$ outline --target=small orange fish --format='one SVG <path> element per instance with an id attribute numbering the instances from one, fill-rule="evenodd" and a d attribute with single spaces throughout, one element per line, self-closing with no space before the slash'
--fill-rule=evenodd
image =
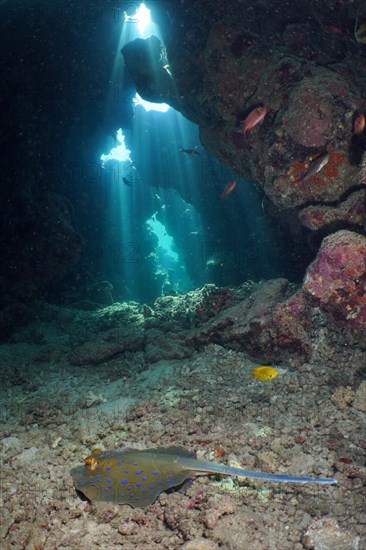
<path id="1" fill-rule="evenodd" d="M 221 201 L 222 200 L 236 188 L 237 184 L 238 183 L 234 180 L 230 180 L 225 187 L 223 192 L 220 196 Z"/>
<path id="2" fill-rule="evenodd" d="M 241 133 L 246 137 L 246 133 L 250 131 L 258 124 L 262 122 L 268 111 L 268 109 L 264 106 L 259 106 L 251 111 L 244 120 L 240 122 L 242 126 L 239 131 Z"/>
<path id="3" fill-rule="evenodd" d="M 359 113 L 356 117 L 355 121 L 354 122 L 354 128 L 353 135 L 359 136 L 363 134 L 365 129 L 365 124 L 366 122 L 364 113 Z"/>

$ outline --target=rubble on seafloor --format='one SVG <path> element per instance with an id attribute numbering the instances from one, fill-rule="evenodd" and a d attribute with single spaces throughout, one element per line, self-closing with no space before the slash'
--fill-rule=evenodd
<path id="1" fill-rule="evenodd" d="M 94 312 L 46 305 L 40 308 L 37 326 L 23 327 L 0 350 L 3 396 L 3 417 L 2 440 L 3 482 L 0 535 L 3 549 L 121 547 L 128 549 L 205 549 L 282 548 L 286 550 L 363 548 L 366 532 L 362 509 L 365 494 L 365 346 L 355 324 L 339 327 L 320 296 L 316 304 L 306 282 L 303 289 L 281 279 L 262 283 L 248 283 L 238 288 L 221 289 L 211 285 L 184 295 L 161 297 L 153 305 L 115 304 Z M 70 469 L 80 464 L 93 448 L 114 449 L 126 446 L 142 448 L 181 445 L 197 453 L 198 458 L 264 471 L 337 478 L 338 486 L 291 485 L 216 476 L 202 476 L 191 482 L 185 492 L 162 493 L 146 511 L 109 503 L 93 504 L 81 499 L 72 485 Z M 252 368 L 261 363 L 276 366 L 281 372 L 273 381 L 263 382 L 251 376 Z M 345 285 L 360 272 L 343 271 Z M 316 262 L 305 281 L 316 281 Z M 318 259 L 333 247 L 328 240 Z M 346 248 L 347 233 L 340 240 Z"/>

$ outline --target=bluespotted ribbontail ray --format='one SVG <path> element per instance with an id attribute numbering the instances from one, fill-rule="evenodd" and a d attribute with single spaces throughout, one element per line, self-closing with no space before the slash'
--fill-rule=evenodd
<path id="1" fill-rule="evenodd" d="M 106 451 L 94 449 L 91 455 L 85 459 L 85 466 L 80 466 L 71 470 L 75 488 L 86 496 L 90 501 L 103 501 L 127 504 L 136 508 L 144 508 L 153 503 L 161 492 L 180 485 L 186 480 L 198 475 L 214 473 L 219 474 L 262 479 L 275 482 L 331 484 L 337 483 L 337 479 L 291 476 L 284 474 L 273 474 L 235 468 L 221 464 L 202 461 L 197 460 L 195 453 L 190 452 L 181 447 L 170 447 L 142 450 L 126 448 L 120 450 Z"/>

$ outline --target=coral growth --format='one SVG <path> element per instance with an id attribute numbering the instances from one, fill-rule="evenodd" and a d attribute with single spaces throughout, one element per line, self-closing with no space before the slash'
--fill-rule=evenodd
<path id="1" fill-rule="evenodd" d="M 366 231 L 366 213 L 365 209 L 366 197 L 366 190 L 360 190 L 353 193 L 342 202 L 336 205 L 319 205 L 309 206 L 302 209 L 299 214 L 299 218 L 304 226 L 312 230 L 316 231 L 324 228 L 347 224 L 353 228 L 357 227 Z"/>
<path id="2" fill-rule="evenodd" d="M 344 230 L 335 233 L 324 239 L 316 259 L 308 268 L 303 285 L 306 294 L 312 303 L 317 304 L 333 318 L 336 323 L 343 327 L 353 328 L 361 340 L 366 341 L 366 237 Z"/>
<path id="3" fill-rule="evenodd" d="M 293 207 L 313 201 L 318 203 L 338 200 L 348 189 L 354 185 L 354 180 L 356 172 L 356 168 L 350 165 L 346 152 L 338 151 L 331 147 L 328 148 L 329 159 L 327 163 L 318 173 L 311 177 L 306 182 L 301 179 L 307 174 L 309 167 L 313 161 L 319 157 L 321 153 L 317 153 L 310 155 L 303 161 L 298 160 L 292 163 L 286 170 L 284 174 L 275 179 L 274 184 L 267 190 L 271 197 L 278 206 L 285 207 Z"/>

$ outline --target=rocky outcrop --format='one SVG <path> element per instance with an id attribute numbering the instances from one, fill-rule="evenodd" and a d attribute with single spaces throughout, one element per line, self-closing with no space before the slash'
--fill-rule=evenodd
<path id="1" fill-rule="evenodd" d="M 325 238 L 315 260 L 308 268 L 303 285 L 308 301 L 319 306 L 324 311 L 340 326 L 352 328 L 359 339 L 366 344 L 366 240 L 364 236 L 347 231 L 340 231 Z"/>
<path id="2" fill-rule="evenodd" d="M 73 350 L 69 360 L 76 365 L 99 363 L 127 351 L 144 351 L 146 361 L 152 363 L 163 359 L 167 360 L 189 358 L 193 353 L 213 343 L 238 351 L 245 351 L 254 357 L 269 361 L 303 361 L 309 357 L 311 352 L 309 307 L 301 291 L 291 296 L 293 288 L 286 279 L 277 279 L 267 283 L 247 285 L 238 289 L 217 288 L 212 284 L 184 295 L 171 296 L 158 299 L 152 307 L 145 306 L 141 307 L 136 304 L 117 304 L 92 313 L 80 311 L 70 330 L 70 344 Z"/>
<path id="3" fill-rule="evenodd" d="M 144 337 L 144 319 L 136 303 L 132 304 L 116 304 L 108 308 L 104 308 L 94 312 L 80 312 L 77 318 L 71 326 L 69 340 L 72 351 L 69 359 L 72 364 L 81 365 L 99 363 L 127 351 L 138 351 L 143 349 Z"/>

